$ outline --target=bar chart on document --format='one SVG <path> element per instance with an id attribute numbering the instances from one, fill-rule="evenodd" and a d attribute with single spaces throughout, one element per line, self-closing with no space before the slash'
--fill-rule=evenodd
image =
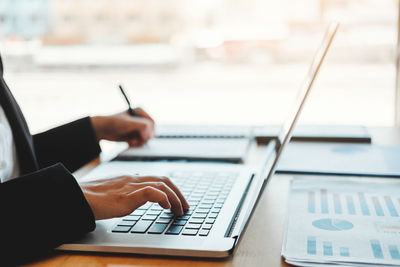
<path id="1" fill-rule="evenodd" d="M 387 266 L 400 266 L 400 182 L 394 180 L 389 183 L 376 183 L 340 180 L 317 179 L 294 179 L 291 185 L 291 191 L 288 209 L 287 225 L 282 253 L 287 262 L 299 265 L 305 265 L 327 263 L 342 265 L 351 264 L 359 265 L 371 264 Z"/>

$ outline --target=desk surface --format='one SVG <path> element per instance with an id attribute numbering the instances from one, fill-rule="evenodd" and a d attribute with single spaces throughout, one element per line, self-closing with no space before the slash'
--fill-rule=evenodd
<path id="1" fill-rule="evenodd" d="M 99 254 L 91 254 L 59 252 L 51 256 L 26 266 L 126 266 L 208 266 L 211 264 L 217 266 L 288 266 L 280 256 L 283 230 L 290 182 L 294 175 L 275 175 L 270 181 L 264 193 L 259 202 L 256 210 L 248 224 L 245 232 L 233 256 L 222 260 L 205 260 L 186 258 L 158 257 L 154 257 L 131 255 Z M 400 144 L 400 129 L 390 128 L 371 128 L 370 131 L 373 138 L 373 142 L 379 144 Z M 255 157 L 257 151 L 253 151 L 253 157 Z"/>

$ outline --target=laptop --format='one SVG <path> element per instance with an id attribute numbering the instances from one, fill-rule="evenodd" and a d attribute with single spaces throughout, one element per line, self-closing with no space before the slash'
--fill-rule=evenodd
<path id="1" fill-rule="evenodd" d="M 61 245 L 58 249 L 72 251 L 107 252 L 196 257 L 221 258 L 230 256 L 237 246 L 265 185 L 274 173 L 277 163 L 290 139 L 300 114 L 311 90 L 312 86 L 337 30 L 338 24 L 334 22 L 329 28 L 321 46 L 318 50 L 302 88 L 299 92 L 299 101 L 293 106 L 293 111 L 283 126 L 277 141 L 272 141 L 267 145 L 259 166 L 249 166 L 245 164 L 238 164 L 203 162 L 119 162 L 115 161 L 103 164 L 99 166 L 81 180 L 92 180 L 125 174 L 156 175 L 163 175 L 171 178 L 185 196 L 191 206 L 187 213 L 180 217 L 176 217 L 168 210 L 164 210 L 156 203 L 148 202 L 128 216 L 106 220 L 97 221 L 96 229 L 75 242 Z"/>

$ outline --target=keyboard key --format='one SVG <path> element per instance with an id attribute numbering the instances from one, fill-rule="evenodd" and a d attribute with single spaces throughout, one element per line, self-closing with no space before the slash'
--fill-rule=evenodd
<path id="1" fill-rule="evenodd" d="M 154 215 L 146 215 L 142 217 L 142 220 L 147 220 L 152 221 L 156 220 L 158 216 Z"/>
<path id="2" fill-rule="evenodd" d="M 138 208 L 138 210 L 145 210 L 149 209 L 152 205 L 154 203 L 150 202 L 147 202 L 147 203 Z"/>
<path id="3" fill-rule="evenodd" d="M 128 226 L 132 227 L 136 222 L 137 221 L 125 221 L 123 220 L 119 222 L 118 225 L 119 226 Z"/>
<path id="4" fill-rule="evenodd" d="M 174 215 L 173 214 L 168 212 L 165 212 L 161 214 L 160 218 L 169 219 L 174 217 Z"/>
<path id="5" fill-rule="evenodd" d="M 205 224 L 213 224 L 215 221 L 215 219 L 211 219 L 209 218 L 205 220 Z"/>
<path id="6" fill-rule="evenodd" d="M 204 221 L 204 219 L 192 219 L 188 222 L 190 223 L 195 224 L 202 224 Z"/>
<path id="7" fill-rule="evenodd" d="M 204 219 L 208 216 L 206 215 L 208 214 L 196 213 L 192 215 L 192 218 L 199 218 Z"/>
<path id="8" fill-rule="evenodd" d="M 199 209 L 211 209 L 212 208 L 212 204 L 204 204 L 202 203 L 199 207 Z"/>
<path id="9" fill-rule="evenodd" d="M 151 221 L 146 221 L 140 220 L 142 221 L 137 222 L 133 228 L 132 227 L 131 233 L 145 233 L 149 227 L 150 227 L 153 222 Z"/>
<path id="10" fill-rule="evenodd" d="M 151 210 L 147 212 L 146 215 L 156 215 L 157 216 L 161 214 L 161 211 L 155 210 Z"/>
<path id="11" fill-rule="evenodd" d="M 199 201 L 203 198 L 198 196 L 196 197 L 193 196 L 189 198 L 188 201 Z"/>
<path id="12" fill-rule="evenodd" d="M 216 213 L 212 213 L 210 214 L 209 214 L 208 218 L 214 219 L 217 218 L 218 214 Z"/>
<path id="13" fill-rule="evenodd" d="M 176 217 L 176 219 L 185 220 L 187 220 L 191 217 L 188 215 L 184 215 L 182 216 Z"/>
<path id="14" fill-rule="evenodd" d="M 131 226 L 117 226 L 111 231 L 113 232 L 124 233 L 128 233 L 131 228 Z"/>
<path id="15" fill-rule="evenodd" d="M 165 209 L 163 208 L 158 204 L 156 203 L 154 204 L 153 205 L 150 209 L 151 210 L 158 210 L 162 211 Z"/>
<path id="16" fill-rule="evenodd" d="M 214 205 L 214 208 L 222 208 L 223 204 L 222 203 L 218 203 Z"/>
<path id="17" fill-rule="evenodd" d="M 186 235 L 195 236 L 197 234 L 198 230 L 196 229 L 185 229 L 182 233 L 182 235 Z"/>
<path id="18" fill-rule="evenodd" d="M 166 228 L 167 228 L 167 224 L 164 224 L 156 223 L 152 225 L 148 231 L 149 234 L 159 234 L 163 233 Z"/>
<path id="19" fill-rule="evenodd" d="M 177 235 L 182 231 L 183 227 L 184 226 L 172 225 L 171 226 L 167 231 L 165 234 Z"/>
<path id="20" fill-rule="evenodd" d="M 187 222 L 187 220 L 174 220 L 173 222 L 173 226 L 174 225 L 184 226 Z"/>
<path id="21" fill-rule="evenodd" d="M 220 189 L 217 189 L 213 188 L 208 191 L 209 192 L 213 194 L 216 193 L 217 195 L 220 191 Z"/>
<path id="22" fill-rule="evenodd" d="M 192 215 L 195 209 L 196 208 L 190 207 L 189 210 L 188 210 L 183 214 L 186 215 Z"/>
<path id="23" fill-rule="evenodd" d="M 186 225 L 185 229 L 200 229 L 201 225 L 202 224 L 192 224 L 190 223 Z"/>
<path id="24" fill-rule="evenodd" d="M 198 209 L 196 212 L 196 213 L 207 214 L 209 213 L 210 209 Z"/>
<path id="25" fill-rule="evenodd" d="M 194 190 L 194 186 L 185 186 L 181 188 L 183 189 L 182 190 L 185 192 L 190 193 Z"/>
<path id="26" fill-rule="evenodd" d="M 203 190 L 207 190 L 209 187 L 207 183 L 199 183 L 199 185 L 197 187 L 198 189 Z"/>
<path id="27" fill-rule="evenodd" d="M 125 216 L 123 220 L 126 221 L 137 221 L 139 220 L 141 216 L 134 215 L 130 215 L 126 217 Z"/>
<path id="28" fill-rule="evenodd" d="M 202 229 L 206 230 L 210 230 L 212 228 L 213 224 L 204 224 L 202 228 Z"/>
<path id="29" fill-rule="evenodd" d="M 221 209 L 222 208 L 213 208 L 212 210 L 211 208 L 211 213 L 219 213 Z"/>
<path id="30" fill-rule="evenodd" d="M 131 215 L 135 215 L 140 216 L 144 215 L 146 211 L 144 210 L 140 210 L 136 209 L 132 214 L 131 212 Z"/>
<path id="31" fill-rule="evenodd" d="M 199 232 L 199 236 L 208 236 L 209 232 L 209 230 L 200 230 Z"/>
<path id="32" fill-rule="evenodd" d="M 172 219 L 168 219 L 160 218 L 156 221 L 156 223 L 165 224 L 169 224 L 170 223 Z"/>

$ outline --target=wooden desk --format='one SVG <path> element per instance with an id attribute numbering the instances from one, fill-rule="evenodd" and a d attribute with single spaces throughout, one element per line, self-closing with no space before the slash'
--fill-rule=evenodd
<path id="1" fill-rule="evenodd" d="M 137 266 L 212 266 L 288 266 L 280 256 L 284 223 L 286 211 L 289 188 L 289 183 L 294 175 L 275 175 L 270 181 L 263 195 L 258 204 L 258 206 L 249 223 L 240 243 L 236 251 L 232 257 L 221 260 L 209 260 L 186 258 L 157 257 L 130 255 L 100 254 L 90 254 L 58 252 L 54 255 L 26 266 L 106 266 L 110 267 Z M 400 144 L 400 129 L 390 128 L 371 128 L 370 131 L 372 135 L 374 143 L 383 144 Z"/>

